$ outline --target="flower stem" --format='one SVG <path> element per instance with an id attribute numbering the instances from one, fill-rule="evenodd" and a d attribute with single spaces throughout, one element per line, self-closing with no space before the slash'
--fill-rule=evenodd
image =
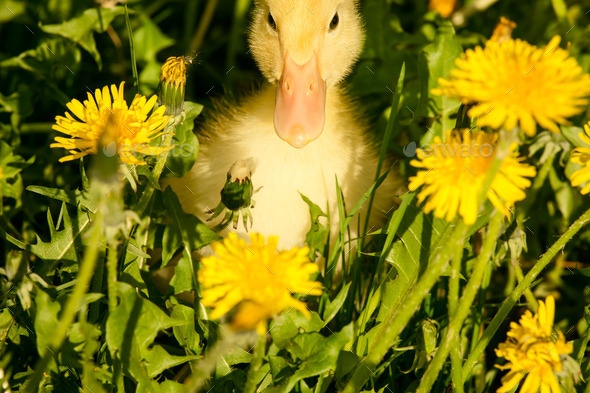
<path id="1" fill-rule="evenodd" d="M 265 354 L 266 344 L 266 334 L 260 334 L 254 352 L 254 356 L 251 363 L 247 378 L 246 384 L 243 393 L 254 393 L 256 390 L 256 382 L 258 378 L 258 373 L 262 365 Z"/>
<path id="2" fill-rule="evenodd" d="M 587 209 L 569 228 L 541 257 L 524 278 L 512 292 L 509 297 L 505 300 L 485 331 L 466 361 L 463 367 L 464 381 L 468 379 L 475 364 L 500 326 L 505 320 L 511 310 L 526 290 L 560 250 L 590 221 L 590 209 Z"/>
<path id="3" fill-rule="evenodd" d="M 107 271 L 107 280 L 108 302 L 109 313 L 113 313 L 117 305 L 117 287 L 116 283 L 117 279 L 117 244 L 113 241 L 109 241 L 108 244 Z"/>
<path id="4" fill-rule="evenodd" d="M 89 243 L 85 250 L 85 254 L 80 266 L 76 283 L 72 292 L 68 299 L 50 345 L 39 362 L 35 371 L 31 378 L 28 379 L 23 389 L 23 393 L 31 393 L 37 391 L 40 382 L 44 372 L 52 357 L 56 355 L 60 350 L 66 338 L 68 329 L 74 320 L 77 311 L 80 306 L 83 297 L 87 291 L 91 280 L 93 276 L 98 255 L 100 242 L 102 236 L 103 226 L 103 217 L 100 211 L 95 215 L 93 230 Z"/>
<path id="5" fill-rule="evenodd" d="M 538 301 L 534 296 L 530 288 L 527 287 L 525 290 L 524 295 L 527 300 L 528 306 L 531 311 L 536 313 L 538 308 Z M 521 267 L 518 263 L 518 260 L 514 265 L 514 269 L 516 278 L 519 283 L 524 279 L 524 275 Z"/>
<path id="6" fill-rule="evenodd" d="M 452 347 L 457 347 L 457 343 L 460 339 L 460 334 L 461 328 L 465 320 L 468 315 L 483 278 L 486 269 L 495 247 L 498 234 L 501 227 L 502 217 L 497 211 L 492 218 L 482 250 L 477 259 L 471 276 L 465 288 L 456 311 L 453 315 L 444 337 L 432 361 L 426 371 L 416 392 L 417 393 L 422 393 L 430 391 Z M 454 388 L 458 388 L 461 392 L 463 384 L 460 380 Z"/>
<path id="7" fill-rule="evenodd" d="M 453 318 L 457 309 L 459 297 L 459 277 L 461 269 L 462 252 L 456 252 L 451 262 L 452 266 L 451 275 L 449 279 L 448 309 L 449 321 Z M 461 345 L 460 335 L 457 342 L 452 348 L 451 353 L 451 372 L 453 391 L 455 393 L 463 393 L 462 372 Z"/>
<path id="8" fill-rule="evenodd" d="M 410 292 L 406 294 L 401 302 L 405 307 L 392 309 L 377 333 L 376 338 L 373 342 L 366 357 L 357 365 L 351 378 L 342 392 L 346 393 L 355 393 L 359 391 L 372 374 L 389 349 L 393 346 L 399 335 L 420 306 L 423 300 L 428 294 L 440 276 L 442 271 L 455 252 L 462 251 L 467 228 L 461 219 L 454 229 L 442 252 L 436 255 L 422 276 Z"/>
<path id="9" fill-rule="evenodd" d="M 138 203 L 137 210 L 140 217 L 143 217 L 148 206 L 155 189 L 149 181 Z M 158 182 L 165 165 L 169 152 L 164 152 L 157 157 L 156 163 L 152 172 L 155 181 Z M 171 119 L 166 127 L 166 131 L 163 138 L 163 146 L 170 146 L 175 133 L 174 119 Z"/>

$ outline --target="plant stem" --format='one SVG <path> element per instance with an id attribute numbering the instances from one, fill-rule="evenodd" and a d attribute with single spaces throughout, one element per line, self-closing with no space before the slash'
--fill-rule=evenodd
<path id="1" fill-rule="evenodd" d="M 406 294 L 401 302 L 405 307 L 392 309 L 385 321 L 378 328 L 377 337 L 367 355 L 355 369 L 353 375 L 342 392 L 346 393 L 355 393 L 359 391 L 372 374 L 389 349 L 393 346 L 399 335 L 420 306 L 423 300 L 428 294 L 440 276 L 442 271 L 455 252 L 462 251 L 467 228 L 462 220 L 459 220 L 442 252 L 436 255 L 422 276 L 410 292 Z"/>
<path id="2" fill-rule="evenodd" d="M 137 205 L 137 210 L 140 217 L 145 216 L 145 213 L 155 189 L 150 182 L 148 182 Z M 165 165 L 168 155 L 168 151 L 159 155 L 157 158 L 156 164 L 152 172 L 155 181 L 158 182 Z M 175 127 L 175 123 L 173 118 L 166 127 L 166 131 L 163 138 L 163 146 L 170 146 L 175 133 L 174 131 Z"/>
<path id="3" fill-rule="evenodd" d="M 461 269 L 462 252 L 456 252 L 451 262 L 452 264 L 451 275 L 449 279 L 448 308 L 448 314 L 450 322 L 454 317 L 458 306 L 459 294 L 459 277 Z M 457 343 L 456 342 L 451 351 L 451 372 L 453 391 L 455 393 L 463 393 L 462 372 L 461 345 L 460 335 Z"/>
<path id="4" fill-rule="evenodd" d="M 590 221 L 590 209 L 587 209 L 569 228 L 541 257 L 524 278 L 512 292 L 509 297 L 505 300 L 485 331 L 466 361 L 463 367 L 464 381 L 468 379 L 475 364 L 500 326 L 505 320 L 511 310 L 526 290 L 542 271 L 552 260 L 556 254 L 561 249 Z"/>
<path id="5" fill-rule="evenodd" d="M 108 245 L 107 270 L 107 280 L 108 302 L 109 313 L 111 314 L 114 312 L 117 305 L 117 287 L 116 283 L 117 279 L 117 245 L 115 241 L 108 241 Z"/>
<path id="6" fill-rule="evenodd" d="M 474 323 L 471 342 L 469 352 L 472 351 L 479 337 L 480 326 L 483 315 L 485 304 L 486 297 L 486 293 L 490 283 L 493 268 L 493 264 L 489 264 L 487 269 L 482 280 L 482 284 L 477 303 L 477 310 L 474 316 Z"/>
<path id="7" fill-rule="evenodd" d="M 265 354 L 266 344 L 266 334 L 260 334 L 254 352 L 254 357 L 252 360 L 248 374 L 246 384 L 244 388 L 244 393 L 254 393 L 256 390 L 256 382 L 258 378 L 258 373 L 262 365 Z"/>
<path id="8" fill-rule="evenodd" d="M 483 278 L 485 272 L 490 259 L 495 248 L 497 237 L 501 227 L 502 217 L 500 213 L 496 212 L 492 218 L 487 235 L 469 281 L 466 285 L 455 314 L 454 314 L 443 339 L 432 361 L 426 371 L 416 392 L 417 393 L 424 393 L 430 391 L 453 345 L 457 347 L 457 341 L 460 340 L 460 331 L 465 319 L 468 315 Z M 453 388 L 458 388 L 462 391 L 462 380 Z"/>
<path id="9" fill-rule="evenodd" d="M 527 300 L 528 306 L 535 314 L 538 308 L 538 304 L 537 300 L 534 296 L 530 288 L 527 287 L 525 290 L 524 295 Z M 522 269 L 517 260 L 514 264 L 514 269 L 516 278 L 519 284 L 524 278 Z"/>
<path id="10" fill-rule="evenodd" d="M 87 291 L 94 272 L 99 250 L 99 246 L 103 230 L 103 217 L 100 211 L 95 215 L 94 226 L 89 243 L 85 250 L 85 254 L 80 266 L 76 283 L 63 311 L 58 325 L 50 345 L 39 362 L 35 371 L 31 378 L 28 379 L 23 389 L 23 393 L 34 393 L 39 387 L 39 383 L 52 357 L 56 355 L 60 350 L 66 338 L 68 329 L 74 320 L 77 310 L 80 306 L 83 297 Z"/>

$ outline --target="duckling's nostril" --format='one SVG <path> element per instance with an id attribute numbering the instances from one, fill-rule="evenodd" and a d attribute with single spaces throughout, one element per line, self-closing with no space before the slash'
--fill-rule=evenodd
<path id="1" fill-rule="evenodd" d="M 289 81 L 288 80 L 284 82 L 284 89 L 286 93 L 291 94 L 291 90 Z"/>
<path id="2" fill-rule="evenodd" d="M 312 93 L 315 89 L 316 86 L 315 81 L 311 81 L 313 82 L 310 82 L 308 90 L 308 93 Z"/>

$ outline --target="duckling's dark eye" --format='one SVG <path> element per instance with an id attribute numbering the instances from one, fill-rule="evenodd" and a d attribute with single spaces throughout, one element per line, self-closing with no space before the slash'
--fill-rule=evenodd
<path id="1" fill-rule="evenodd" d="M 271 28 L 276 31 L 277 29 L 276 23 L 270 12 L 268 14 L 268 22 Z"/>
<path id="2" fill-rule="evenodd" d="M 339 16 L 337 12 L 332 19 L 329 26 L 329 30 L 332 31 L 338 26 L 339 22 Z"/>

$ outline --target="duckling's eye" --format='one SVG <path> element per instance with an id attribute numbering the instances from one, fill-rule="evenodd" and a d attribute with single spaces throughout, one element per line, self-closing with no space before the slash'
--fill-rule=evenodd
<path id="1" fill-rule="evenodd" d="M 276 31 L 277 29 L 276 23 L 270 12 L 268 14 L 268 22 L 271 28 Z"/>
<path id="2" fill-rule="evenodd" d="M 329 26 L 329 30 L 332 31 L 338 26 L 339 22 L 339 16 L 337 12 L 332 19 Z"/>

